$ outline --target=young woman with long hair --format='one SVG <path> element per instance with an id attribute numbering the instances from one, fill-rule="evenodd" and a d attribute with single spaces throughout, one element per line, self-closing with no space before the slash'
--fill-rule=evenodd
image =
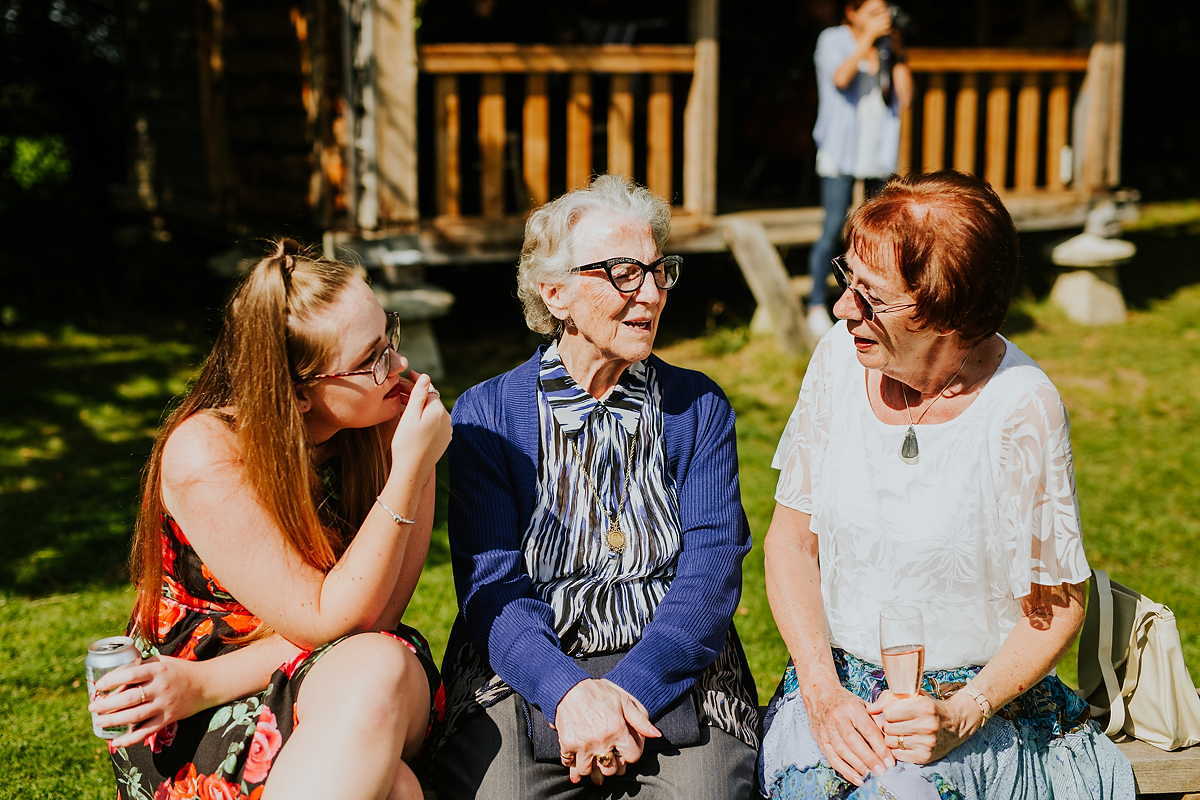
<path id="1" fill-rule="evenodd" d="M 356 267 L 312 256 L 285 238 L 249 272 L 228 303 L 224 326 L 194 385 L 166 420 L 147 463 L 130 564 L 138 598 L 128 628 L 148 658 L 99 680 L 90 706 L 103 726 L 134 726 L 109 744 L 121 798 L 420 798 L 422 792 L 406 760 L 418 753 L 440 700 L 440 682 L 421 634 L 400 623 L 426 558 L 434 506 L 434 467 L 450 440 L 450 419 L 427 375 L 409 381 L 407 360 L 397 352 L 396 321 L 383 310 Z"/>

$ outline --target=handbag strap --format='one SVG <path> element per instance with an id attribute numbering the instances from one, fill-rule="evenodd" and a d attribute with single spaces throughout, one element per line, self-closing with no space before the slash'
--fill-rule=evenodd
<path id="1" fill-rule="evenodd" d="M 1097 658 L 1109 703 L 1109 718 L 1105 731 L 1106 735 L 1112 737 L 1124 728 L 1126 713 L 1125 703 L 1112 660 L 1112 651 L 1114 620 L 1113 604 L 1110 578 L 1105 570 L 1093 570 L 1093 579 L 1096 585 L 1099 608 L 1098 647 Z M 1103 709 L 1099 709 L 1093 706 L 1091 710 L 1094 716 L 1103 713 Z"/>

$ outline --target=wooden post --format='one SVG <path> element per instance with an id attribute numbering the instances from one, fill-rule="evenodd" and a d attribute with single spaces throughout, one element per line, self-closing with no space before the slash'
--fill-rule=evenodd
<path id="1" fill-rule="evenodd" d="M 613 74 L 611 78 L 609 112 L 608 110 L 607 172 L 628 177 L 633 176 L 633 97 L 631 87 L 631 77 L 627 74 Z"/>
<path id="2" fill-rule="evenodd" d="M 522 130 L 524 184 L 530 205 L 537 207 L 547 202 L 549 193 L 549 120 L 547 86 L 547 75 L 539 73 L 527 75 Z"/>
<path id="3" fill-rule="evenodd" d="M 359 23 L 358 60 L 368 65 L 359 71 L 361 78 L 360 96 L 361 114 L 358 129 L 357 149 L 361 156 L 358 161 L 360 192 L 358 196 L 356 221 L 359 228 L 369 230 L 377 229 L 379 222 L 379 184 L 377 134 L 376 122 L 378 99 L 376 92 L 377 74 L 373 67 L 375 47 L 374 27 L 376 16 L 375 3 L 370 0 L 362 0 Z"/>
<path id="4" fill-rule="evenodd" d="M 378 212 L 381 222 L 410 222 L 418 219 L 416 94 L 417 70 L 415 35 L 415 0 L 376 0 L 373 21 L 376 106 L 376 133 Z"/>
<path id="5" fill-rule="evenodd" d="M 1047 189 L 1058 191 L 1064 188 L 1061 159 L 1069 138 L 1069 75 L 1064 72 L 1055 72 L 1052 77 L 1047 103 L 1047 130 L 1046 157 Z"/>
<path id="6" fill-rule="evenodd" d="M 941 170 L 944 165 L 945 141 L 945 115 L 946 105 L 945 74 L 941 72 L 931 74 L 923 102 L 922 170 L 927 172 Z"/>
<path id="7" fill-rule="evenodd" d="M 1007 160 L 1010 93 L 1010 76 L 1003 72 L 993 73 L 991 85 L 987 95 L 987 118 L 986 159 L 984 177 L 997 192 L 1005 189 Z"/>
<path id="8" fill-rule="evenodd" d="M 213 208 L 218 215 L 229 211 L 233 174 L 226 117 L 224 85 L 224 23 L 223 0 L 209 0 L 196 5 L 197 17 L 197 51 L 199 108 L 210 199 Z"/>
<path id="9" fill-rule="evenodd" d="M 913 108 L 917 99 L 914 95 L 913 101 L 901 111 L 900 122 L 897 172 L 901 175 L 908 174 L 912 169 Z M 914 83 L 914 94 L 916 93 L 915 82 Z"/>
<path id="10" fill-rule="evenodd" d="M 460 102 L 458 90 L 458 78 L 454 75 L 438 75 L 435 80 L 435 125 L 437 205 L 437 214 L 456 218 L 461 215 L 460 198 L 460 166 L 459 151 L 460 129 Z"/>
<path id="11" fill-rule="evenodd" d="M 1123 0 L 1098 0 L 1095 6 L 1096 20 L 1096 40 L 1091 49 L 1084 87 L 1086 94 L 1086 121 L 1082 173 L 1084 190 L 1088 192 L 1101 192 L 1110 185 L 1108 171 L 1113 155 L 1113 121 L 1119 119 L 1119 109 L 1114 116 L 1113 103 L 1115 96 L 1113 85 L 1116 61 L 1123 60 L 1123 54 L 1119 56 L 1115 53 L 1118 34 L 1123 38 Z"/>
<path id="12" fill-rule="evenodd" d="M 971 174 L 975 174 L 977 117 L 978 113 L 978 77 L 976 73 L 964 73 L 955 102 L 954 165 L 954 169 Z"/>
<path id="13" fill-rule="evenodd" d="M 651 85 L 647 113 L 647 188 L 653 193 L 664 199 L 670 204 L 672 200 L 672 183 L 671 160 L 672 156 L 671 95 L 670 76 L 662 73 L 657 73 L 651 76 Z"/>
<path id="14" fill-rule="evenodd" d="M 718 16 L 719 0 L 689 0 L 689 15 L 692 40 L 695 46 L 695 64 L 684 112 L 684 126 L 683 205 L 687 210 L 705 217 L 710 217 L 716 213 L 716 187 L 718 75 L 719 60 L 718 37 Z"/>
<path id="15" fill-rule="evenodd" d="M 746 219 L 732 218 L 723 223 L 723 234 L 759 306 L 764 310 L 781 349 L 785 352 L 792 353 L 811 348 L 816 342 L 805 322 L 800 304 L 790 285 L 787 271 L 776 248 L 771 242 L 761 222 Z"/>
<path id="16" fill-rule="evenodd" d="M 1110 35 L 1110 46 L 1111 72 L 1109 82 L 1108 148 L 1106 170 L 1107 181 L 1110 186 L 1120 185 L 1120 158 L 1123 109 L 1123 94 L 1125 59 L 1125 41 L 1127 22 L 1128 0 L 1112 0 L 1114 5 L 1112 28 Z"/>
<path id="17" fill-rule="evenodd" d="M 586 187 L 591 174 L 591 117 L 592 111 L 590 83 L 590 74 L 577 72 L 571 74 L 567 110 L 567 190 Z"/>
<path id="18" fill-rule="evenodd" d="M 1016 148 L 1015 188 L 1019 191 L 1031 191 L 1035 188 L 1038 157 L 1038 144 L 1040 96 L 1039 77 L 1036 72 L 1027 72 L 1022 75 L 1017 102 L 1017 125 Z"/>
<path id="19" fill-rule="evenodd" d="M 481 203 L 483 216 L 490 218 L 502 217 L 504 209 L 504 197 L 503 176 L 505 137 L 504 74 L 493 74 L 482 75 L 479 105 L 479 139 L 481 154 Z"/>

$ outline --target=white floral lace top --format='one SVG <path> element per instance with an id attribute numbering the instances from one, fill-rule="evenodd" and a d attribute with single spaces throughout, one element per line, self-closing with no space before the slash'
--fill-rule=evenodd
<path id="1" fill-rule="evenodd" d="M 823 597 L 832 644 L 874 663 L 879 663 L 878 618 L 884 606 L 898 601 L 919 606 L 924 614 L 927 670 L 989 662 L 1021 615 L 1018 598 L 1029 594 L 1031 584 L 1055 585 L 1085 581 L 1091 573 L 1082 546 L 1067 416 L 1056 388 L 1038 365 L 1010 341 L 999 368 L 965 411 L 947 423 L 918 425 L 920 463 L 904 464 L 898 455 L 907 425 L 884 424 L 874 413 L 865 392 L 864 369 L 858 361 L 844 321 L 821 338 L 807 370 L 798 401 L 776 451 L 772 466 L 780 470 L 776 502 L 811 515 L 811 529 L 818 535 Z"/>

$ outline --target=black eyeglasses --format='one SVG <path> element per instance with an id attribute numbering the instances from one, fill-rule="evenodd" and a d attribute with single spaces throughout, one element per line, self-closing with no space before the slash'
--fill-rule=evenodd
<path id="1" fill-rule="evenodd" d="M 614 288 L 623 293 L 635 293 L 640 290 L 647 274 L 652 273 L 656 287 L 663 290 L 670 289 L 678 282 L 683 259 L 678 255 L 666 255 L 649 264 L 645 264 L 635 259 L 627 257 L 618 257 L 571 268 L 570 273 L 603 269 Z"/>
<path id="2" fill-rule="evenodd" d="M 297 378 L 298 382 L 303 383 L 332 378 L 347 377 L 361 375 L 371 375 L 376 385 L 384 385 L 391 371 L 392 355 L 399 352 L 400 338 L 400 318 L 398 312 L 388 312 L 385 333 L 386 344 L 369 368 L 331 373 L 318 374 L 302 378 Z"/>
<path id="3" fill-rule="evenodd" d="M 877 314 L 888 313 L 915 307 L 917 303 L 912 303 L 889 306 L 875 306 L 867 299 L 863 293 L 851 284 L 853 273 L 847 265 L 844 256 L 836 256 L 832 261 L 835 276 L 842 291 L 849 289 L 861 314 L 865 320 L 872 321 Z"/>

